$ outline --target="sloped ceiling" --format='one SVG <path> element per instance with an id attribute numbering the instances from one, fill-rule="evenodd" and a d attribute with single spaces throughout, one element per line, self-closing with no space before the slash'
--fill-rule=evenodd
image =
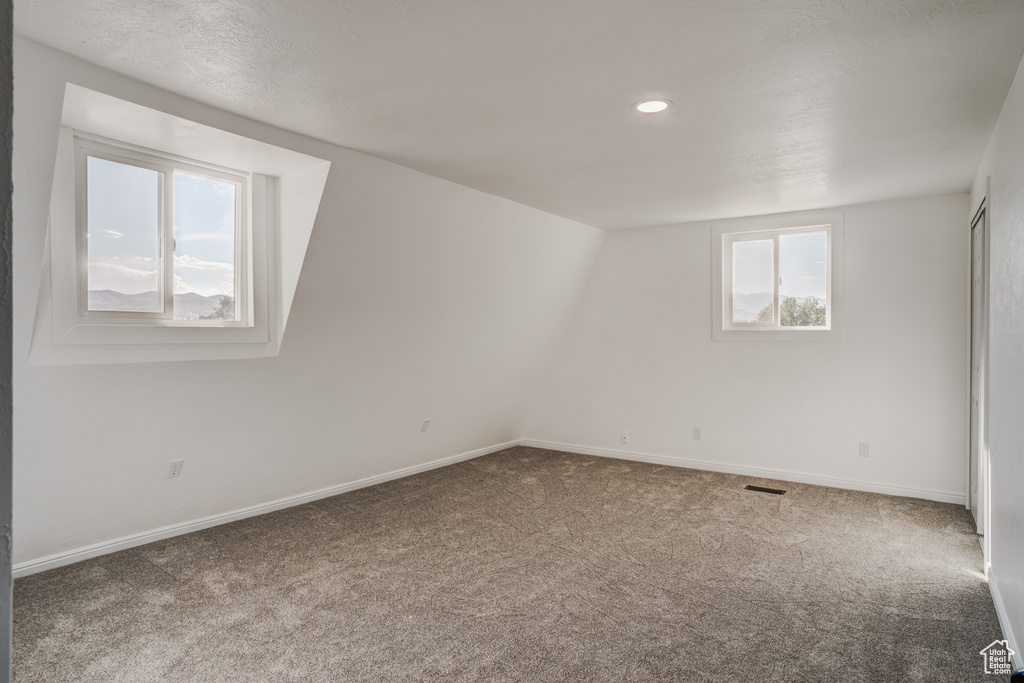
<path id="1" fill-rule="evenodd" d="M 613 229 L 794 210 L 967 190 L 1024 49 L 1024 3 L 1017 0 L 616 0 L 454 0 L 418 3 L 405 0 L 160 0 L 16 0 L 15 30 L 25 37 L 206 103 L 391 161 L 600 228 Z M 642 116 L 629 105 L 648 96 L 668 97 L 675 105 L 663 115 Z"/>

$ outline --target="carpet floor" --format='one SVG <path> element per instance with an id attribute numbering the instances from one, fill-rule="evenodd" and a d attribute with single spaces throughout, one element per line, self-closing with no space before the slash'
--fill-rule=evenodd
<path id="1" fill-rule="evenodd" d="M 1005 681 L 983 673 L 980 650 L 1001 635 L 969 516 L 963 506 L 518 447 L 426 473 L 78 563 L 17 580 L 14 586 L 14 682 L 102 683 L 308 681 L 647 681 L 718 682 L 756 681 L 935 682 Z M 784 496 L 743 490 L 748 483 L 786 489 Z"/>

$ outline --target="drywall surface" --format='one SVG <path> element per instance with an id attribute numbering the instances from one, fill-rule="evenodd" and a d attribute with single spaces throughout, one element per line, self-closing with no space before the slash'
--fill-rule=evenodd
<path id="1" fill-rule="evenodd" d="M 990 556 L 990 581 L 1006 634 L 1017 654 L 1017 666 L 1024 666 L 1022 651 L 1024 634 L 1024 473 L 1024 299 L 1024 66 L 1023 62 L 1008 95 L 978 173 L 972 198 L 972 210 L 985 198 L 986 178 L 991 177 L 988 217 L 990 248 L 988 431 L 991 479 Z"/>
<path id="2" fill-rule="evenodd" d="M 21 39 L 15 43 L 15 310 L 14 337 L 16 565 L 117 538 L 217 515 L 406 468 L 517 439 L 522 406 L 579 295 L 604 235 L 598 230 L 360 154 L 259 124 L 155 89 Z M 179 116 L 329 160 L 332 166 L 298 283 L 280 356 L 245 360 L 75 366 L 28 366 L 28 352 L 43 253 L 50 186 L 65 81 L 127 99 L 139 99 Z M 170 460 L 185 459 L 180 478 L 165 478 Z M 429 431 L 419 431 L 425 418 L 433 419 Z"/>
<path id="3" fill-rule="evenodd" d="M 966 226 L 967 194 L 840 208 L 845 216 L 845 338 L 839 341 L 713 341 L 711 330 L 711 228 L 706 222 L 608 234 L 576 314 L 548 376 L 535 395 L 536 409 L 526 435 L 527 440 L 613 452 L 699 461 L 720 469 L 755 472 L 762 469 L 815 482 L 870 484 L 876 490 L 962 501 L 964 495 L 967 393 L 968 258 Z M 858 457 L 858 442 L 870 443 L 870 458 Z M 701 441 L 693 439 L 693 426 L 702 427 Z M 619 443 L 623 431 L 629 431 L 629 445 Z"/>

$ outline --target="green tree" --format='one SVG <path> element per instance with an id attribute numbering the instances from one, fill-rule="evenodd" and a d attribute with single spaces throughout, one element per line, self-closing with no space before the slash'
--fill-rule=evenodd
<path id="1" fill-rule="evenodd" d="M 209 314 L 200 316 L 201 319 L 235 320 L 234 305 L 234 298 L 226 295 L 222 295 L 218 307 Z"/>
<path id="2" fill-rule="evenodd" d="M 800 305 L 795 297 L 784 297 L 780 304 L 780 326 L 796 326 L 800 324 L 799 320 L 800 314 Z"/>
<path id="3" fill-rule="evenodd" d="M 793 321 L 791 324 L 795 326 L 824 326 L 826 323 L 826 307 L 816 299 L 809 297 L 800 303 Z"/>
<path id="4" fill-rule="evenodd" d="M 816 299 L 809 297 L 800 302 L 794 297 L 784 297 L 780 305 L 780 323 L 783 327 L 806 326 L 824 326 L 826 322 L 826 307 Z M 757 322 L 771 322 L 773 318 L 773 305 L 770 303 L 759 312 L 757 318 Z"/>

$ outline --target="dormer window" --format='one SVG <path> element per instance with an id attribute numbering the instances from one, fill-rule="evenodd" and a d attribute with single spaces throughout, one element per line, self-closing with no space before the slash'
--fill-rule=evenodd
<path id="1" fill-rule="evenodd" d="M 251 297 L 247 274 L 250 260 L 247 216 L 248 174 L 210 167 L 194 160 L 177 159 L 154 152 L 80 137 L 76 139 L 76 206 L 79 320 L 84 323 L 212 326 L 216 327 L 251 326 L 248 303 Z"/>

